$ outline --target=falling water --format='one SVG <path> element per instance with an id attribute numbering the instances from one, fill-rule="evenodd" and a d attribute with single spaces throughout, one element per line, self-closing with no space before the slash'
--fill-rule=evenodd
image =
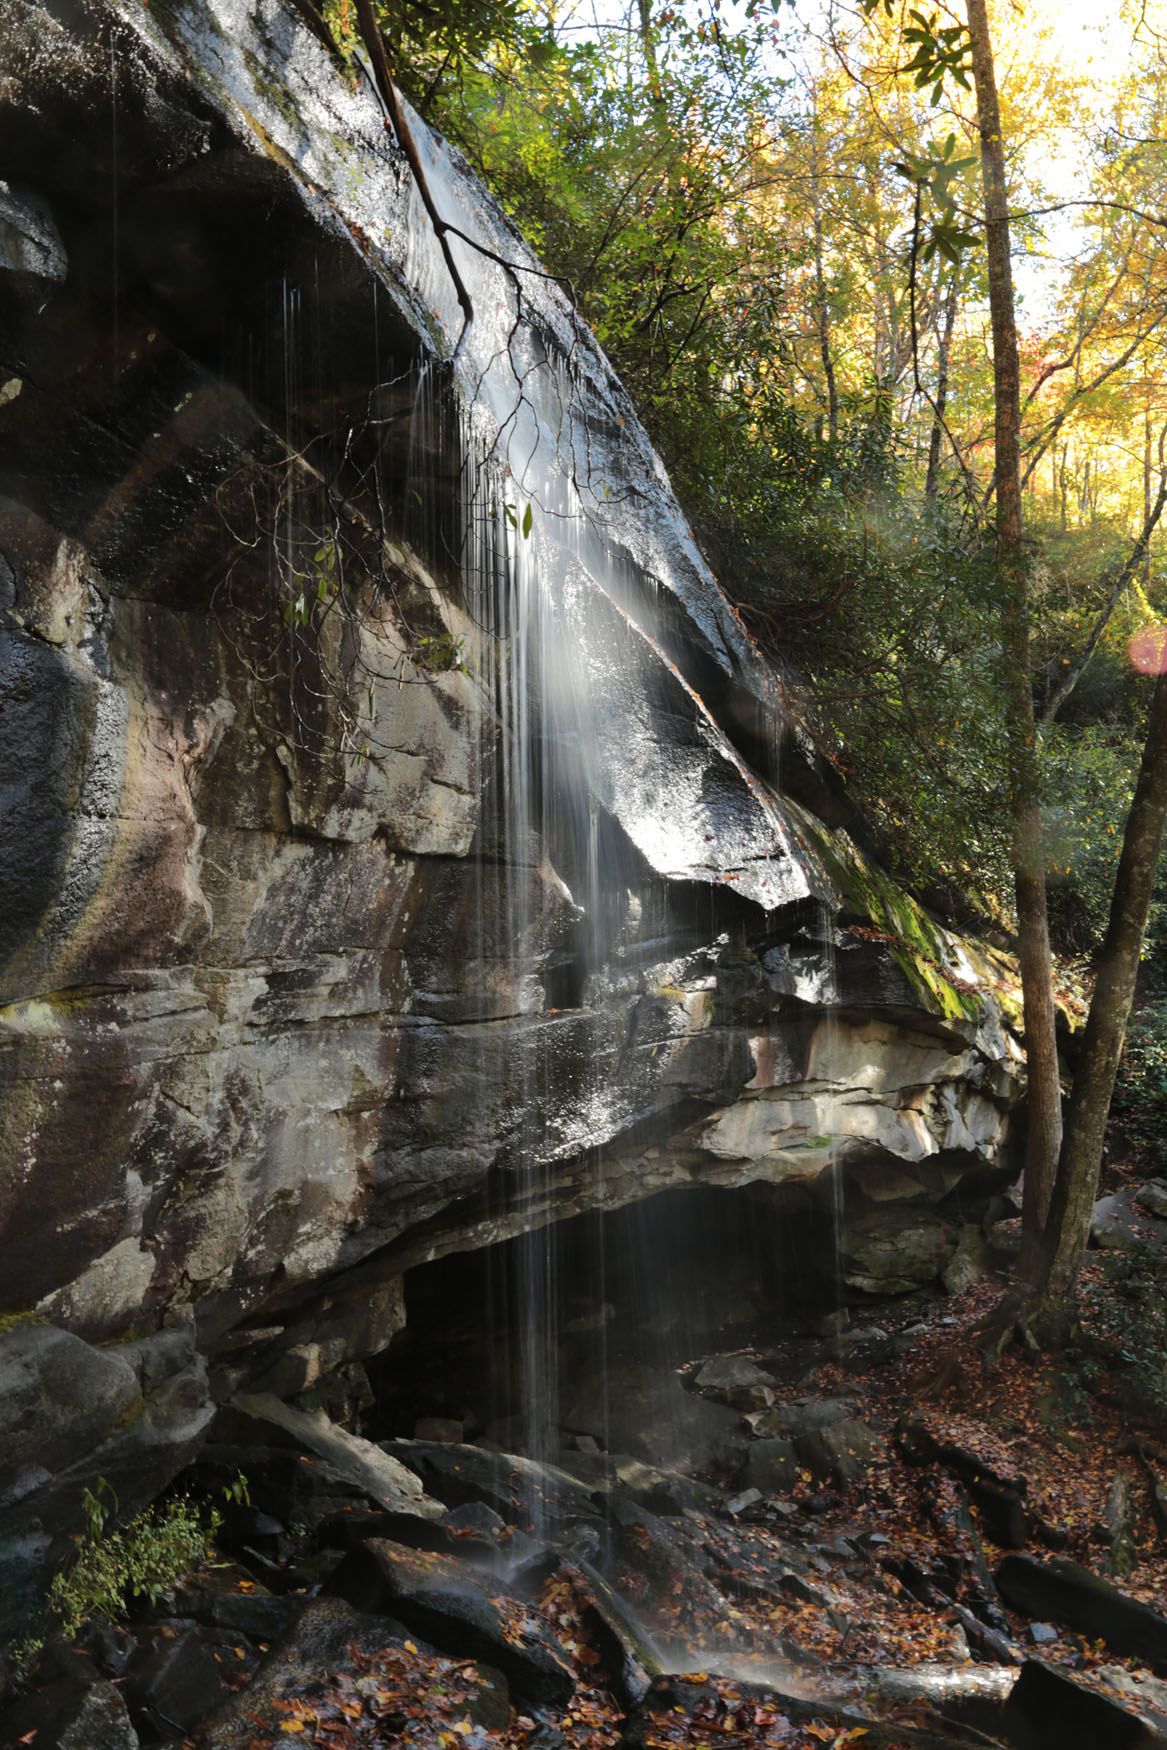
<path id="1" fill-rule="evenodd" d="M 629 520 L 616 481 L 602 477 L 580 387 L 573 315 L 555 331 L 533 306 L 540 277 L 532 265 L 500 266 L 495 236 L 484 254 L 454 236 L 450 240 L 474 305 L 475 319 L 465 333 L 454 287 L 416 190 L 411 195 L 408 276 L 458 352 L 454 383 L 460 456 L 460 562 L 463 602 L 474 628 L 466 660 L 488 704 L 482 764 L 485 803 L 478 847 L 478 962 L 501 948 L 517 1039 L 512 1118 L 498 1146 L 499 1205 L 525 1203 L 530 1219 L 518 1246 L 517 1281 L 494 1284 L 490 1295 L 507 1329 L 506 1302 L 517 1310 L 517 1355 L 503 1355 L 500 1371 L 519 1375 L 507 1433 L 532 1456 L 555 1459 L 559 1441 L 560 1344 L 556 1236 L 548 1217 L 555 1161 L 585 1153 L 596 1177 L 594 1204 L 603 1205 L 604 1144 L 620 1129 L 609 1083 L 577 1090 L 575 1128 L 550 1129 L 548 1060 L 558 1028 L 582 1029 L 584 1064 L 592 1058 L 592 982 L 615 959 L 626 906 L 618 868 L 601 867 L 600 821 L 612 815 L 649 865 L 711 882 L 721 878 L 725 851 L 709 817 L 703 760 L 686 792 L 684 769 L 636 732 L 639 702 L 659 674 L 666 635 L 654 567 L 629 549 Z M 781 897 L 784 874 L 772 851 L 784 836 L 764 793 L 725 744 L 722 752 L 764 823 L 757 859 L 725 876 L 765 903 Z M 676 1363 L 692 1333 L 673 1326 L 660 1301 L 661 1273 L 644 1246 L 636 1298 L 656 1342 L 655 1362 Z M 440 211 L 469 236 L 480 221 L 445 157 L 420 136 L 431 188 Z M 566 905 L 573 914 L 573 1007 L 561 1013 L 547 981 L 559 945 L 549 938 L 549 912 Z M 591 1268 L 596 1307 L 605 1307 L 606 1262 L 599 1244 Z M 606 1324 L 600 1317 L 598 1371 L 607 1388 Z M 429 375 L 424 377 L 416 417 L 431 422 Z M 704 709 L 666 658 L 665 665 L 701 715 Z M 685 1285 L 669 1281 L 674 1307 L 684 1304 Z M 487 916 L 491 897 L 502 917 Z"/>
<path id="2" fill-rule="evenodd" d="M 432 477 L 432 458 L 457 451 L 460 473 L 455 535 L 466 638 L 461 657 L 483 704 L 475 941 L 466 945 L 483 981 L 476 1036 L 499 1024 L 509 1041 L 508 1100 L 489 1175 L 500 1208 L 528 1210 L 520 1279 L 491 1298 L 520 1302 L 519 1405 L 528 1450 L 554 1453 L 558 1420 L 557 1270 L 551 1240 L 551 1176 L 558 1162 L 587 1160 L 596 1177 L 591 1203 L 603 1205 L 604 1149 L 635 1117 L 611 1073 L 589 1075 L 606 976 L 630 913 L 630 888 L 649 872 L 641 939 L 651 934 L 652 885 L 713 893 L 718 888 L 770 912 L 828 886 L 774 798 L 748 767 L 677 663 L 691 662 L 747 714 L 776 715 L 775 685 L 706 568 L 633 411 L 569 302 L 441 143 L 416 121 L 415 142 L 474 314 L 468 327 L 431 221 L 366 82 L 321 81 L 318 47 L 281 11 L 272 28 L 284 45 L 288 102 L 274 102 L 247 62 L 234 0 L 209 0 L 168 23 L 215 88 L 298 168 L 308 203 L 357 239 L 387 298 L 444 361 L 418 371 L 400 528 L 415 550 L 432 555 L 449 536 L 447 510 L 419 481 Z M 571 1101 L 550 1105 L 550 1063 L 566 1040 L 580 1069 Z M 126 0 L 127 26 L 151 28 Z M 592 1271 L 602 1299 L 605 1261 Z M 299 318 L 284 311 L 289 338 Z"/>

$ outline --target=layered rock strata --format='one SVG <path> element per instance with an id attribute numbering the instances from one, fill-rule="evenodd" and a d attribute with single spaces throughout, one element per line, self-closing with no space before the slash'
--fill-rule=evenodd
<path id="1" fill-rule="evenodd" d="M 155 1487 L 183 1461 L 206 1403 L 205 1358 L 223 1387 L 301 1392 L 347 1361 L 382 1352 L 402 1323 L 401 1273 L 419 1261 L 679 1184 L 819 1183 L 860 1209 L 852 1276 L 866 1287 L 879 1211 L 996 1181 L 1021 1074 L 1007 965 L 945 932 L 880 874 L 843 829 L 848 812 L 698 553 L 659 464 L 600 350 L 459 159 L 415 123 L 434 189 L 472 243 L 456 244 L 477 312 L 468 337 L 405 166 L 366 87 L 346 81 L 288 7 L 272 4 L 7 4 L 0 53 L 14 179 L 0 185 L 0 1198 L 0 1353 L 48 1392 L 66 1353 L 84 1404 L 117 1364 L 120 1406 L 136 1362 L 111 1341 L 185 1343 L 181 1393 L 140 1383 Z M 0 1508 L 31 1572 L 53 1538 L 42 1521 L 106 1464 L 115 1429 L 74 1425 L 84 1456 L 18 1466 Z"/>

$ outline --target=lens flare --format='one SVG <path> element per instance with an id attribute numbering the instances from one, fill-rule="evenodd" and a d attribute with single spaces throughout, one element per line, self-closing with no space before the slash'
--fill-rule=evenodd
<path id="1" fill-rule="evenodd" d="M 1148 675 L 1157 675 L 1167 672 L 1167 625 L 1154 624 L 1145 627 L 1132 636 L 1127 645 L 1128 660 L 1138 672 Z"/>

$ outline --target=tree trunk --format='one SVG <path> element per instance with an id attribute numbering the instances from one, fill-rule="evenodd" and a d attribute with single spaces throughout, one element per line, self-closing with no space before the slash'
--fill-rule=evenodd
<path id="1" fill-rule="evenodd" d="M 1062 1334 L 1069 1322 L 1074 1284 L 1088 1237 L 1114 1083 L 1136 984 L 1141 948 L 1167 820 L 1167 675 L 1160 675 L 1155 684 L 1138 781 L 1127 821 L 1107 930 L 1100 953 L 1096 980 L 1067 1117 L 1065 1145 L 1057 1177 L 1044 1246 L 1044 1274 L 1039 1290 L 1036 1323 L 1052 1336 Z"/>
<path id="2" fill-rule="evenodd" d="M 942 325 L 938 337 L 937 383 L 924 492 L 926 500 L 933 501 L 937 495 L 944 418 L 947 406 L 951 345 L 958 306 L 958 289 L 957 276 L 954 271 L 945 302 Z"/>
<path id="3" fill-rule="evenodd" d="M 1023 534 L 1020 458 L 1020 373 L 1010 252 L 1010 233 L 1003 142 L 992 47 L 985 0 L 966 0 L 981 149 L 993 352 L 998 576 L 1002 599 L 1003 649 L 1008 707 L 1013 854 L 1028 1077 L 1028 1131 L 1023 1207 L 1024 1273 L 1037 1269 L 1037 1246 L 1048 1213 L 1061 1141 L 1061 1106 L 1047 909 L 1045 859 L 1038 789 L 1037 747 L 1029 646 L 1029 593 Z"/>
<path id="4" fill-rule="evenodd" d="M 830 320 L 825 281 L 824 242 L 821 201 L 818 121 L 817 108 L 812 114 L 811 186 L 818 338 L 826 389 L 828 434 L 832 450 L 837 444 L 839 433 L 839 406 L 830 335 Z"/>
<path id="5" fill-rule="evenodd" d="M 1151 517 L 1152 505 L 1152 431 L 1149 388 L 1145 395 L 1144 419 L 1143 495 L 1144 517 L 1144 527 Z M 1151 586 L 1151 553 L 1149 539 L 1142 557 L 1142 584 L 1144 592 Z"/>
<path id="6" fill-rule="evenodd" d="M 1067 531 L 1068 525 L 1068 482 L 1067 478 L 1068 458 L 1068 445 L 1063 444 L 1061 455 L 1060 478 L 1061 491 L 1060 524 L 1063 533 Z"/>
<path id="7" fill-rule="evenodd" d="M 661 106 L 664 100 L 655 35 L 651 13 L 651 0 L 638 0 L 638 9 L 641 44 L 645 58 L 649 93 L 654 105 Z"/>

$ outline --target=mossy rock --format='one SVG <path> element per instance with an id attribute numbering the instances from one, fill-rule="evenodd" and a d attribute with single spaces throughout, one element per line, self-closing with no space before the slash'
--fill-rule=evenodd
<path id="1" fill-rule="evenodd" d="M 1016 966 L 1009 956 L 949 932 L 894 880 L 868 860 L 843 830 L 832 831 L 799 808 L 796 813 L 806 855 L 817 862 L 827 883 L 834 889 L 842 916 L 867 919 L 925 1008 L 949 1021 L 979 1024 L 993 1003 L 1012 1027 L 1021 1023 L 1021 996 Z M 787 798 L 785 806 L 796 812 Z"/>

